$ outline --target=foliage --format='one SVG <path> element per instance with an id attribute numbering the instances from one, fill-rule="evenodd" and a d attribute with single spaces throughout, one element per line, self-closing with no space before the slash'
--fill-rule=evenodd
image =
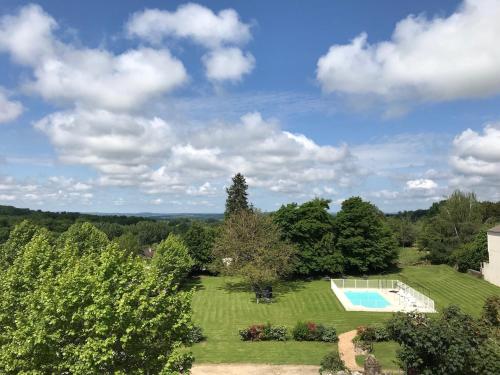
<path id="1" fill-rule="evenodd" d="M 184 242 L 188 248 L 190 255 L 194 262 L 194 270 L 198 272 L 206 270 L 209 265 L 213 262 L 213 250 L 215 239 L 215 232 L 214 228 L 203 224 L 198 221 L 194 221 L 183 237 Z"/>
<path id="2" fill-rule="evenodd" d="M 243 210 L 225 220 L 214 247 L 214 252 L 220 272 L 224 274 L 241 276 L 252 286 L 253 290 L 262 290 L 290 273 L 295 247 L 287 242 L 282 241 L 279 228 L 270 217 L 257 212 Z"/>
<path id="3" fill-rule="evenodd" d="M 295 273 L 299 275 L 305 276 L 325 274 L 337 274 L 343 272 L 343 258 L 340 252 L 335 249 L 335 243 L 333 233 L 333 216 L 328 212 L 330 200 L 316 198 L 299 206 L 295 203 L 284 205 L 273 215 L 273 219 L 280 227 L 284 239 L 297 245 L 298 249 Z"/>
<path id="4" fill-rule="evenodd" d="M 171 279 L 177 284 L 181 284 L 185 279 L 191 270 L 194 263 L 190 256 L 187 248 L 180 237 L 171 233 L 167 239 L 163 241 L 155 248 L 154 255 L 152 259 L 153 264 L 159 272 L 159 277 L 166 280 Z"/>
<path id="5" fill-rule="evenodd" d="M 127 232 L 115 239 L 115 240 L 120 248 L 130 254 L 141 255 L 142 253 L 142 248 L 136 235 L 135 235 L 131 232 Z"/>
<path id="6" fill-rule="evenodd" d="M 471 242 L 462 245 L 456 250 L 455 250 L 451 256 L 453 263 L 456 264 L 457 268 L 460 272 L 465 272 L 469 269 L 480 270 L 482 262 L 488 261 L 488 256 L 487 233 L 484 229 L 477 234 Z"/>
<path id="7" fill-rule="evenodd" d="M 4 270 L 10 266 L 14 260 L 19 254 L 18 254 L 24 246 L 29 243 L 34 236 L 40 232 L 41 228 L 33 224 L 26 220 L 24 220 L 13 229 L 7 241 L 0 248 L 0 270 Z"/>
<path id="8" fill-rule="evenodd" d="M 440 204 L 437 210 L 437 214 L 428 219 L 424 224 L 418 243 L 420 248 L 429 252 L 429 260 L 434 263 L 451 263 L 452 259 L 451 256 L 454 250 L 458 249 L 459 247 L 472 241 L 474 237 L 479 231 L 482 221 L 482 209 L 474 193 L 464 193 L 460 191 L 455 191 L 447 200 Z"/>
<path id="9" fill-rule="evenodd" d="M 346 369 L 344 362 L 342 361 L 338 352 L 332 351 L 325 355 L 321 362 L 319 372 L 322 375 L 334 374 L 338 371 L 341 371 Z"/>
<path id="10" fill-rule="evenodd" d="M 500 296 L 496 295 L 497 296 L 492 296 L 487 298 L 483 307 L 482 320 L 487 324 L 493 327 L 500 327 Z"/>
<path id="11" fill-rule="evenodd" d="M 488 336 L 489 332 L 476 320 L 463 312 L 457 306 L 450 306 L 444 310 L 440 317 L 435 320 L 420 313 L 396 314 L 388 323 L 388 330 L 392 338 L 402 346 L 397 355 L 401 365 L 406 371 L 421 374 L 446 375 L 459 374 L 484 374 L 477 371 L 477 367 L 482 360 L 481 353 L 487 352 L 491 354 L 488 347 L 484 347 L 489 341 Z M 500 353 L 497 352 L 496 359 L 494 354 L 492 359 L 498 371 L 500 364 Z"/>
<path id="12" fill-rule="evenodd" d="M 170 230 L 168 222 L 162 221 L 140 221 L 131 227 L 130 230 L 137 238 L 141 247 L 161 242 L 169 236 Z"/>
<path id="13" fill-rule="evenodd" d="M 245 178 L 241 173 L 237 173 L 232 179 L 232 185 L 228 188 L 226 188 L 227 195 L 225 213 L 225 217 L 227 218 L 234 214 L 244 211 L 249 209 L 248 199 L 248 195 L 247 191 L 248 187 Z"/>
<path id="14" fill-rule="evenodd" d="M 286 327 L 282 326 L 274 326 L 269 323 L 265 324 L 254 324 L 247 328 L 239 330 L 240 339 L 243 341 L 286 341 L 288 337 L 288 332 Z"/>
<path id="15" fill-rule="evenodd" d="M 46 229 L 38 230 L 26 244 L 26 232 L 18 228 L 12 231 L 9 242 L 19 244 L 12 263 L 0 275 L 0 327 L 0 373 L 10 374 L 27 373 L 69 373 L 80 374 L 103 373 L 136 374 L 161 373 L 170 374 L 184 372 L 190 368 L 193 357 L 181 348 L 191 326 L 190 292 L 180 292 L 173 276 L 165 275 L 155 262 L 148 264 L 141 258 L 129 255 L 120 249 L 116 243 L 109 243 L 105 234 L 88 223 L 74 225 L 57 240 Z"/>
<path id="16" fill-rule="evenodd" d="M 195 325 L 188 331 L 187 338 L 186 340 L 188 344 L 193 344 L 201 342 L 205 340 L 206 338 L 203 332 L 203 331 L 202 327 Z"/>
<path id="17" fill-rule="evenodd" d="M 361 326 L 357 328 L 357 336 L 360 340 L 370 342 L 380 342 L 389 341 L 390 337 L 389 333 L 385 327 L 380 325 L 376 325 L 372 326 Z"/>
<path id="18" fill-rule="evenodd" d="M 389 225 L 394 234 L 399 246 L 406 247 L 411 247 L 415 243 L 417 236 L 417 225 L 411 220 L 409 216 L 394 216 L 387 219 Z"/>
<path id="19" fill-rule="evenodd" d="M 397 248 L 396 243 L 388 226 L 382 214 L 373 204 L 364 201 L 358 197 L 353 197 L 343 202 L 340 210 L 336 217 L 335 226 L 337 235 L 336 244 L 336 248 L 340 250 L 345 260 L 346 269 L 351 272 L 357 272 L 362 273 L 383 271 L 392 266 L 397 261 Z"/>
<path id="20" fill-rule="evenodd" d="M 338 341 L 337 333 L 335 328 L 326 326 L 321 324 L 317 324 L 313 322 L 298 322 L 295 326 L 292 331 L 292 336 L 295 340 L 300 341 L 313 341 L 334 342 Z"/>

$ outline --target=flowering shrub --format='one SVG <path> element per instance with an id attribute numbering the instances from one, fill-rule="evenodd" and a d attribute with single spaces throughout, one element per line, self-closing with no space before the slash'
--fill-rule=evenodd
<path id="1" fill-rule="evenodd" d="M 313 322 L 298 322 L 292 331 L 292 335 L 295 340 L 300 341 L 312 341 L 335 342 L 338 340 L 337 334 L 335 328 L 326 326 L 322 324 L 317 324 Z"/>
<path id="2" fill-rule="evenodd" d="M 357 335 L 360 341 L 373 342 L 377 342 L 388 341 L 390 338 L 389 334 L 387 330 L 384 326 L 361 326 L 357 328 Z"/>
<path id="3" fill-rule="evenodd" d="M 265 325 L 259 324 L 253 325 L 245 329 L 240 330 L 239 334 L 242 341 L 269 341 L 273 340 L 280 341 L 287 341 L 287 328 L 283 326 L 273 326 L 269 323 Z"/>

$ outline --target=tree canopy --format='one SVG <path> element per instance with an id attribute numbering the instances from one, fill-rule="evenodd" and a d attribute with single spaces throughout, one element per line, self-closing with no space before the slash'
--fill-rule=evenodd
<path id="1" fill-rule="evenodd" d="M 340 210 L 335 219 L 336 247 L 342 254 L 345 260 L 346 269 L 352 272 L 362 273 L 382 271 L 393 266 L 397 258 L 397 246 L 392 233 L 385 220 L 383 215 L 373 204 L 364 201 L 358 197 L 352 197 L 343 202 Z"/>
<path id="2" fill-rule="evenodd" d="M 334 236 L 334 217 L 328 212 L 330 200 L 317 198 L 301 205 L 294 203 L 282 206 L 273 216 L 274 221 L 278 224 L 281 229 L 283 238 L 297 245 L 298 249 L 294 270 L 295 273 L 303 276 L 341 273 L 343 270 L 343 258 L 341 252 L 335 249 Z"/>
<path id="3" fill-rule="evenodd" d="M 161 250 L 151 262 L 121 249 L 117 242 L 109 242 L 106 235 L 87 223 L 74 225 L 58 239 L 48 231 L 23 223 L 12 231 L 8 243 L 16 248 L 13 258 L 0 275 L 0 372 L 7 374 L 30 373 L 68 373 L 79 374 L 102 373 L 133 374 L 178 374 L 190 367 L 193 358 L 183 347 L 191 327 L 191 293 L 180 290 L 177 278 L 171 269 L 188 262 L 187 253 L 174 238 L 162 245 L 162 249 L 174 250 L 170 259 Z"/>
<path id="4" fill-rule="evenodd" d="M 270 216 L 257 212 L 243 210 L 225 220 L 215 244 L 214 253 L 221 273 L 241 276 L 255 289 L 261 290 L 286 276 L 291 270 L 293 257 L 295 253 L 295 247 L 291 244 L 282 240 L 279 227 L 275 224 Z"/>

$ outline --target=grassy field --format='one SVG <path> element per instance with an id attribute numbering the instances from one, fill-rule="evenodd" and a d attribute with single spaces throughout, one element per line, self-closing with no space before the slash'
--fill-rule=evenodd
<path id="1" fill-rule="evenodd" d="M 207 337 L 206 341 L 192 348 L 198 363 L 262 363 L 285 364 L 319 364 L 322 357 L 337 346 L 331 344 L 296 342 L 266 342 L 248 343 L 239 340 L 238 330 L 252 324 L 269 322 L 293 327 L 298 320 L 313 321 L 335 326 L 339 333 L 354 329 L 360 325 L 382 322 L 392 315 L 388 313 L 346 312 L 331 291 L 328 281 L 293 282 L 287 283 L 279 290 L 275 291 L 277 295 L 275 302 L 268 304 L 256 304 L 251 293 L 236 279 L 220 277 L 203 277 L 197 281 L 195 294 L 193 299 L 194 319 L 196 323 L 202 326 Z M 462 306 L 464 311 L 474 315 L 479 315 L 484 301 L 489 295 L 500 294 L 500 288 L 466 274 L 461 274 L 446 266 L 414 266 L 405 268 L 399 273 L 382 276 L 388 278 L 398 278 L 415 288 L 428 290 L 439 310 L 452 303 Z M 382 348 L 378 354 L 384 356 Z"/>
<path id="2" fill-rule="evenodd" d="M 400 247 L 399 252 L 398 263 L 400 267 L 404 267 L 409 266 L 416 265 L 423 262 L 423 258 L 425 254 L 424 252 L 420 251 L 415 247 Z"/>

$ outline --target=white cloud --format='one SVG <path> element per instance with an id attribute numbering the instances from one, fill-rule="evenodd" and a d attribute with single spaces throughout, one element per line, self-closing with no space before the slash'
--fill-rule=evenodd
<path id="1" fill-rule="evenodd" d="M 242 44 L 246 42 L 251 38 L 250 29 L 250 25 L 241 22 L 237 12 L 232 9 L 225 9 L 216 14 L 211 10 L 201 5 L 191 3 L 180 5 L 175 12 L 164 11 L 156 9 L 148 9 L 134 14 L 129 21 L 126 26 L 127 31 L 130 36 L 135 36 L 154 43 L 158 43 L 164 38 L 170 37 L 183 38 L 188 38 L 208 48 L 216 48 L 226 44 Z"/>
<path id="2" fill-rule="evenodd" d="M 451 164 L 457 172 L 466 175 L 474 175 L 486 177 L 497 177 L 500 181 L 500 124 L 491 124 L 484 127 L 482 135 L 470 129 L 466 130 L 456 137 L 453 142 L 453 154 L 451 160 Z"/>
<path id="3" fill-rule="evenodd" d="M 427 190 L 434 189 L 438 187 L 437 183 L 430 179 L 418 179 L 414 180 L 408 180 L 406 183 L 407 188 L 411 190 L 419 190 L 417 189 Z"/>
<path id="4" fill-rule="evenodd" d="M 103 110 L 89 111 L 80 109 L 72 111 L 59 112 L 49 115 L 35 124 L 36 128 L 47 134 L 60 153 L 62 161 L 73 164 L 82 164 L 94 167 L 106 177 L 103 182 L 110 185 L 136 185 L 135 179 L 148 172 L 150 166 L 162 158 L 166 157 L 176 139 L 171 128 L 165 121 L 158 118 L 149 119 L 125 114 L 118 114 Z"/>
<path id="5" fill-rule="evenodd" d="M 255 59 L 251 53 L 244 53 L 238 48 L 223 48 L 214 50 L 203 56 L 203 62 L 205 66 L 207 78 L 213 81 L 221 81 L 226 80 L 233 81 L 237 81 L 241 80 L 243 76 L 250 73 L 255 68 Z"/>
<path id="6" fill-rule="evenodd" d="M 348 94 L 374 95 L 393 102 L 409 100 L 442 101 L 473 97 L 481 97 L 500 93 L 500 48 L 498 48 L 498 35 L 500 35 L 500 2 L 496 0 L 465 0 L 458 10 L 447 18 L 437 17 L 429 19 L 424 16 L 409 16 L 397 24 L 390 41 L 369 44 L 364 32 L 345 45 L 333 45 L 326 54 L 317 61 L 317 78 L 325 92 L 336 92 Z"/>
<path id="7" fill-rule="evenodd" d="M 102 49 L 82 48 L 60 41 L 53 33 L 57 27 L 57 22 L 40 7 L 36 5 L 29 5 L 22 8 L 17 15 L 8 15 L 0 18 L 0 50 L 10 53 L 14 60 L 33 69 L 33 79 L 26 84 L 27 89 L 39 94 L 45 99 L 57 102 L 66 102 L 95 107 L 118 110 L 130 109 L 138 106 L 150 99 L 172 90 L 187 81 L 187 74 L 182 63 L 171 55 L 167 49 L 158 49 L 142 48 L 129 50 L 117 55 Z"/>
<path id="8" fill-rule="evenodd" d="M 0 88 L 0 124 L 15 120 L 16 118 L 20 116 L 23 110 L 23 107 L 21 103 L 16 101 L 10 101 Z"/>

